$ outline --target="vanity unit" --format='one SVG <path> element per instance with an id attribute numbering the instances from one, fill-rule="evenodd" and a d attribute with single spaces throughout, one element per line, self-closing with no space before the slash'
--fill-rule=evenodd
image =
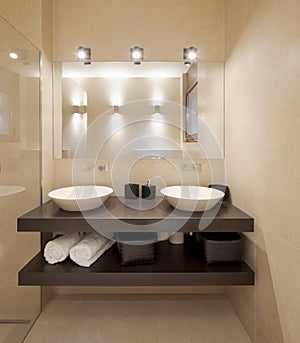
<path id="1" fill-rule="evenodd" d="M 172 228 L 179 225 L 181 232 L 200 232 L 199 227 L 200 220 L 206 227 L 202 232 L 252 232 L 254 228 L 254 219 L 228 202 L 223 202 L 217 214 L 209 211 L 189 213 L 172 208 L 167 201 L 163 200 L 155 207 L 143 210 L 131 207 L 127 200 L 111 196 L 102 207 L 84 213 L 63 211 L 51 200 L 18 218 L 18 232 L 41 232 L 42 238 L 42 249 L 19 273 L 19 285 L 88 285 L 111 286 L 168 286 L 223 285 L 254 285 L 254 271 L 243 261 L 237 262 L 208 265 L 199 257 L 193 237 L 186 235 L 184 245 L 173 245 L 166 241 L 157 242 L 157 260 L 155 264 L 132 266 L 121 266 L 118 257 L 116 244 L 89 268 L 79 267 L 69 259 L 55 265 L 48 264 L 43 257 L 43 248 L 54 232 L 90 232 L 94 230 L 91 224 L 107 228 L 107 231 L 118 232 L 130 231 L 135 232 L 146 232 L 162 223 L 165 231 L 172 232 Z M 133 224 L 127 227 L 122 223 Z"/>

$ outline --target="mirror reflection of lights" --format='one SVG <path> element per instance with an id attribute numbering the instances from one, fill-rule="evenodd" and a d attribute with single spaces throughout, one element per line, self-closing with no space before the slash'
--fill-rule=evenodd
<path id="1" fill-rule="evenodd" d="M 154 113 L 156 114 L 160 114 L 161 109 L 159 105 L 155 105 L 154 108 Z"/>
<path id="2" fill-rule="evenodd" d="M 73 109 L 72 113 L 74 114 L 78 113 L 79 114 L 86 114 L 87 112 L 87 105 L 73 105 Z"/>
<path id="3" fill-rule="evenodd" d="M 71 125 L 70 127 L 73 133 L 77 133 L 87 129 L 87 114 L 74 113 L 71 120 L 70 125 Z"/>
<path id="4" fill-rule="evenodd" d="M 121 106 L 123 99 L 122 95 L 121 94 L 121 90 L 119 91 L 114 90 L 110 97 L 111 106 Z"/>
<path id="5" fill-rule="evenodd" d="M 152 96 L 152 100 L 153 106 L 159 105 L 160 106 L 163 102 L 164 97 L 163 92 L 161 89 L 157 89 L 157 86 L 153 91 Z"/>

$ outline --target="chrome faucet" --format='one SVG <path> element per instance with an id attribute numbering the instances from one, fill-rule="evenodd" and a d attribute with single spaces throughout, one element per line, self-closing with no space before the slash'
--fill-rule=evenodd
<path id="1" fill-rule="evenodd" d="M 95 171 L 95 166 L 91 165 L 89 165 L 82 168 L 83 173 L 84 172 L 91 171 Z"/>

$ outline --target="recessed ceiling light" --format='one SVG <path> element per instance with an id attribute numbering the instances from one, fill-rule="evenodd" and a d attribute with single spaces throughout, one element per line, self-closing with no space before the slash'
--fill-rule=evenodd
<path id="1" fill-rule="evenodd" d="M 16 52 L 10 52 L 9 55 L 10 58 L 13 59 L 18 59 L 19 56 L 18 55 Z"/>

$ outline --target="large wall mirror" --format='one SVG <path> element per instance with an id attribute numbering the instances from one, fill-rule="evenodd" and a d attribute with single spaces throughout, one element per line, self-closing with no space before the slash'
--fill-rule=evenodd
<path id="1" fill-rule="evenodd" d="M 90 65 L 85 65 L 81 62 L 57 62 L 53 64 L 54 82 L 54 158 L 88 158 L 96 156 L 113 160 L 120 151 L 130 153 L 124 148 L 125 142 L 124 137 L 130 137 L 132 141 L 143 132 L 149 137 L 132 144 L 128 144 L 128 149 L 179 150 L 183 147 L 188 150 L 190 143 L 201 144 L 201 136 L 199 118 L 208 124 L 222 151 L 224 138 L 223 83 L 223 63 L 215 62 L 195 62 L 191 65 L 186 65 L 182 62 L 144 62 L 140 65 L 135 65 L 130 62 L 94 62 Z M 96 145 L 101 147 L 101 154 L 93 149 Z M 163 142 L 154 138 L 159 136 L 164 138 Z M 97 122 L 96 129 L 92 126 Z"/>

